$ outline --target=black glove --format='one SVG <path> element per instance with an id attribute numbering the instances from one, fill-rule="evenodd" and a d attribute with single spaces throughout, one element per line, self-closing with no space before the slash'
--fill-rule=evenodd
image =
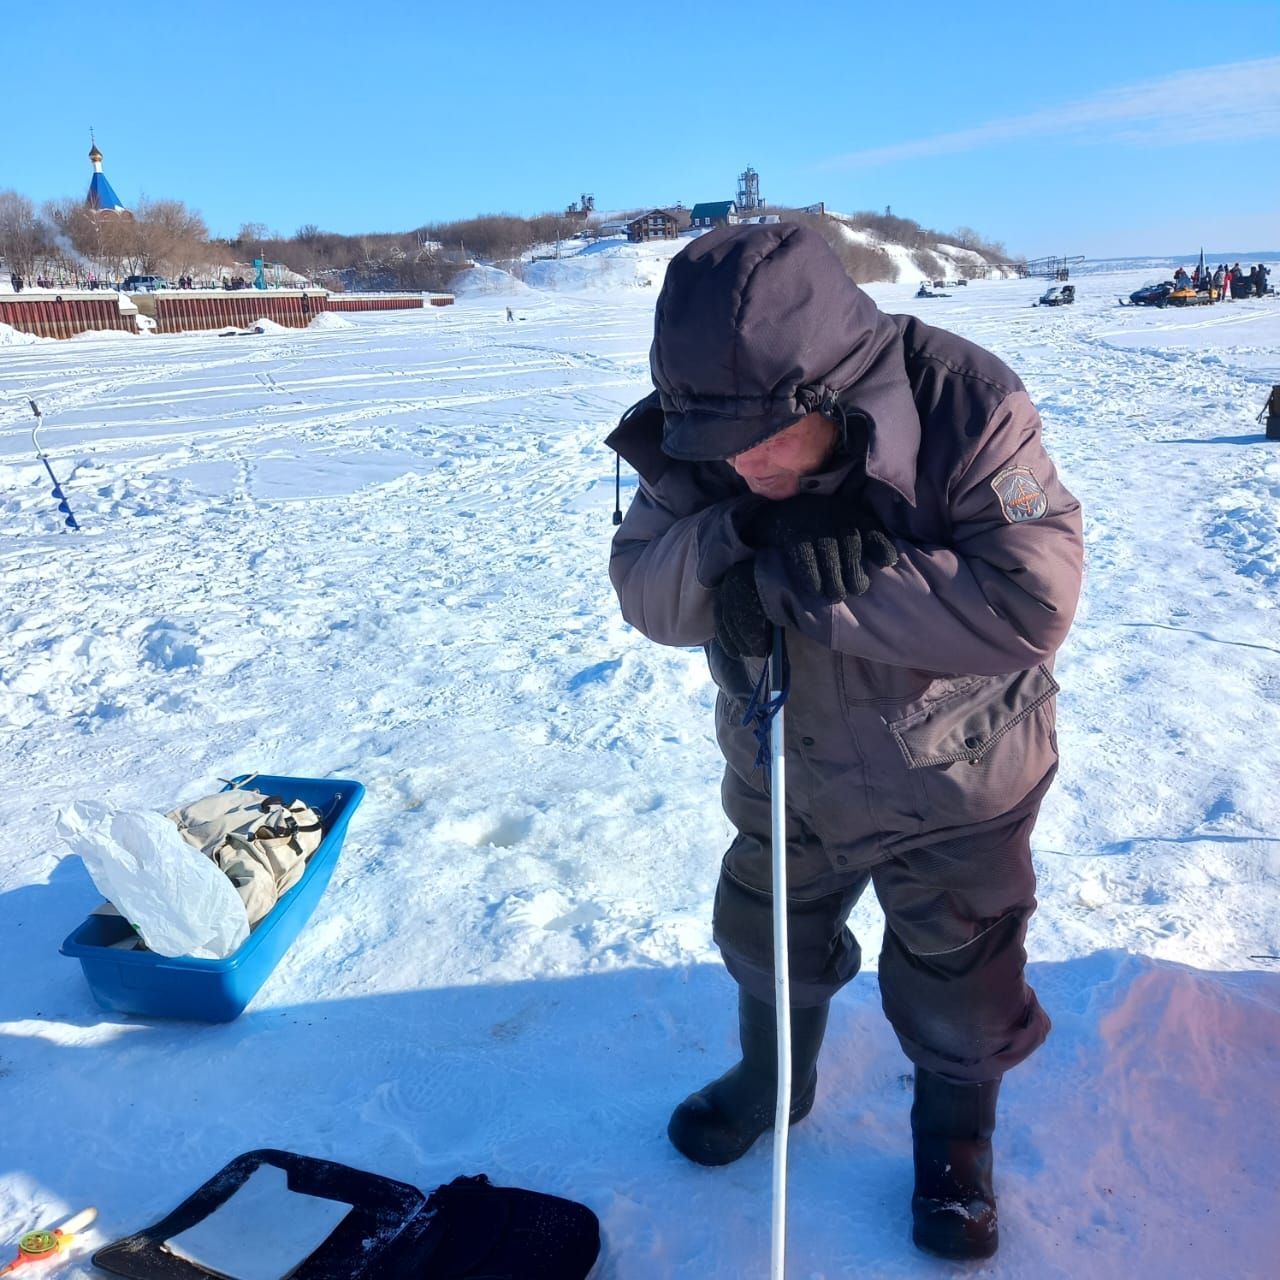
<path id="1" fill-rule="evenodd" d="M 754 559 L 733 564 L 722 580 L 714 598 L 715 636 L 720 645 L 731 658 L 764 657 L 770 653 L 772 638 L 772 623 L 765 613 L 755 582 Z"/>
<path id="2" fill-rule="evenodd" d="M 867 566 L 890 567 L 898 562 L 898 553 L 877 518 L 853 496 L 798 495 L 769 505 L 754 516 L 755 533 L 764 545 L 771 545 L 782 551 L 789 576 L 796 588 L 819 596 L 833 604 L 866 592 L 871 587 Z"/>

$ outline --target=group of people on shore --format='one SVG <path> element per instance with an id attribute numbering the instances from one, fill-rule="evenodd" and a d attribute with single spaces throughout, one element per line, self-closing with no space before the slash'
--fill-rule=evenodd
<path id="1" fill-rule="evenodd" d="M 18 272 L 11 272 L 8 277 L 10 286 L 15 294 L 33 286 L 38 289 L 79 289 L 92 290 L 103 289 L 116 290 L 126 287 L 127 281 L 123 283 L 111 280 L 102 280 L 92 273 L 84 277 L 71 277 L 63 276 L 57 279 L 43 274 L 37 275 L 32 282 Z M 245 289 L 251 287 L 251 283 L 243 275 L 232 278 L 224 276 L 219 280 L 200 280 L 190 274 L 176 278 L 175 287 L 182 289 L 208 288 L 212 289 L 221 288 L 225 290 Z"/>
<path id="2" fill-rule="evenodd" d="M 1190 274 L 1180 265 L 1174 273 L 1174 283 L 1177 288 L 1190 288 L 1198 292 L 1211 290 L 1219 300 L 1233 300 L 1237 298 L 1262 297 L 1269 291 L 1268 280 L 1270 272 L 1264 264 L 1258 263 L 1246 271 L 1238 261 L 1232 265 L 1220 264 L 1211 273 L 1206 266 L 1203 271 L 1198 263 Z"/>
<path id="3" fill-rule="evenodd" d="M 91 273 L 84 277 L 70 277 L 62 273 L 56 279 L 51 275 L 41 273 L 36 275 L 33 280 L 28 280 L 19 272 L 14 271 L 9 273 L 9 283 L 13 292 L 18 293 L 32 286 L 38 289 L 85 289 L 90 290 L 119 288 L 116 282 L 99 280 L 97 276 Z"/>

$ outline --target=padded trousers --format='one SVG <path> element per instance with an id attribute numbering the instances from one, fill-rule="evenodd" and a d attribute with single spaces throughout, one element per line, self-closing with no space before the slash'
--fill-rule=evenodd
<path id="1" fill-rule="evenodd" d="M 917 1065 L 959 1082 L 994 1080 L 1030 1055 L 1046 1038 L 1051 1024 L 1024 977 L 1026 925 L 1036 906 L 1030 837 L 1046 785 L 1009 813 L 858 869 L 835 868 L 815 834 L 793 815 L 788 818 L 788 913 L 791 998 L 798 1007 L 826 1002 L 859 971 L 862 952 L 846 921 L 868 884 L 872 884 L 886 919 L 878 975 L 883 1008 L 908 1058 Z M 714 911 L 714 935 L 729 973 L 751 994 L 770 1003 L 774 1000 L 770 833 L 740 832 L 723 858 Z"/>

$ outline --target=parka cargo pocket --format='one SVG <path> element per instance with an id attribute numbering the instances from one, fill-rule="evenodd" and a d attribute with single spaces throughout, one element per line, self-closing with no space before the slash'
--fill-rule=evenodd
<path id="1" fill-rule="evenodd" d="M 908 767 L 922 781 L 929 812 L 924 815 L 926 828 L 987 820 L 1010 808 L 1031 791 L 1057 761 L 1052 700 L 1060 688 L 1045 664 L 1011 676 L 978 680 L 916 705 L 900 718 L 885 722 Z"/>
<path id="2" fill-rule="evenodd" d="M 758 765 L 760 746 L 750 727 L 743 724 L 744 708 L 722 690 L 718 690 L 715 711 L 715 730 L 721 753 L 730 769 L 751 788 L 767 795 L 771 794 L 770 787 L 769 769 Z"/>

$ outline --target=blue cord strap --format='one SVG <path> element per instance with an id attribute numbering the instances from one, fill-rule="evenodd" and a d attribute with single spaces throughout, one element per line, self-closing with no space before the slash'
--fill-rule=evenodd
<path id="1" fill-rule="evenodd" d="M 742 720 L 742 726 L 751 728 L 758 745 L 754 766 L 758 770 L 763 769 L 767 778 L 770 773 L 770 743 L 772 722 L 789 696 L 791 675 L 789 660 L 784 648 L 781 657 L 781 686 L 775 697 L 769 697 L 771 662 L 766 659 Z"/>

